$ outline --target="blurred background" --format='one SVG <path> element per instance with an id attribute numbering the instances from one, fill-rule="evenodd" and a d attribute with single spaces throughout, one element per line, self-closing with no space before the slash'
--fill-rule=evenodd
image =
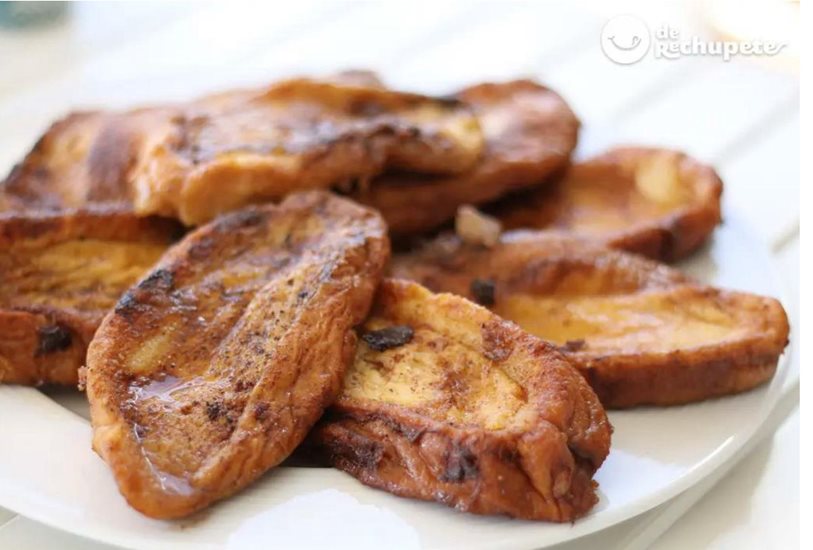
<path id="1" fill-rule="evenodd" d="M 144 2 L 0 3 L 0 178 L 19 160 L 54 119 L 76 109 L 129 106 L 184 99 L 222 89 L 267 83 L 285 75 L 320 74 L 351 67 L 377 70 L 392 87 L 442 94 L 472 82 L 530 76 L 556 89 L 571 104 L 584 124 L 577 156 L 586 157 L 614 144 L 660 145 L 681 149 L 715 165 L 725 181 L 724 216 L 745 221 L 772 252 L 787 279 L 789 312 L 795 322 L 799 282 L 799 3 L 779 0 L 701 0 L 662 2 L 417 0 L 398 2 L 297 0 L 284 2 Z M 798 524 L 798 407 L 755 463 L 747 462 L 671 531 L 659 548 L 681 548 L 690 535 L 696 547 L 791 547 Z M 631 15 L 643 26 L 641 59 L 627 64 L 615 62 L 606 42 L 608 25 L 620 15 Z M 679 51 L 679 45 L 713 41 L 781 44 L 776 55 L 734 55 L 731 60 Z M 35 540 L 0 526 L 0 539 L 21 548 Z M 679 54 L 657 56 L 673 42 Z"/>
<path id="2" fill-rule="evenodd" d="M 677 147 L 722 167 L 744 193 L 727 193 L 725 200 L 751 216 L 766 238 L 789 238 L 796 226 L 791 205 L 798 209 L 798 64 L 799 4 L 780 0 L 706 0 L 659 2 L 434 1 L 420 0 L 398 2 L 297 0 L 288 2 L 93 2 L 51 3 L 3 2 L 0 6 L 0 166 L 3 173 L 24 154 L 51 121 L 73 109 L 126 106 L 188 98 L 229 87 L 267 83 L 284 75 L 317 74 L 357 67 L 377 69 L 392 86 L 436 93 L 451 91 L 470 82 L 526 76 L 536 77 L 564 95 L 585 124 L 578 155 L 583 157 L 616 143 L 642 143 Z M 656 34 L 665 27 L 679 33 L 679 40 L 771 40 L 785 43 L 778 56 L 741 55 L 726 63 L 718 56 L 682 55 L 675 59 L 655 58 Z M 650 51 L 635 64 L 621 65 L 609 60 L 602 48 L 602 27 L 619 14 L 631 14 L 643 21 L 652 35 Z M 770 164 L 748 163 L 747 148 L 768 148 L 770 154 L 785 152 Z"/>

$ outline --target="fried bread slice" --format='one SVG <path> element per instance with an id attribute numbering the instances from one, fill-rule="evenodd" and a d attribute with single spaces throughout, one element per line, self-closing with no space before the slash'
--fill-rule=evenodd
<path id="1" fill-rule="evenodd" d="M 194 103 L 165 135 L 150 136 L 153 143 L 134 170 L 135 202 L 137 212 L 176 215 L 186 224 L 199 224 L 220 213 L 249 203 L 279 199 L 292 191 L 341 185 L 350 180 L 366 180 L 387 168 L 411 170 L 421 173 L 458 173 L 473 167 L 482 153 L 483 139 L 478 120 L 463 101 L 390 91 L 380 86 L 362 86 L 360 78 L 341 77 L 323 81 L 302 78 L 284 81 L 258 93 L 220 95 Z"/>
<path id="2" fill-rule="evenodd" d="M 54 123 L 38 141 L 22 161 L 14 167 L 0 186 L 0 211 L 35 212 L 40 211 L 63 212 L 69 211 L 132 212 L 132 195 L 128 180 L 128 176 L 144 144 L 143 139 L 147 131 L 174 115 L 170 109 L 137 110 L 125 115 L 98 111 L 75 112 Z"/>
<path id="3" fill-rule="evenodd" d="M 438 177 L 409 173 L 386 174 L 375 179 L 366 187 L 362 187 L 351 194 L 354 198 L 381 211 L 395 237 L 401 237 L 423 233 L 436 228 L 453 218 L 458 207 L 464 204 L 480 204 L 495 200 L 507 193 L 542 184 L 552 175 L 566 167 L 577 142 L 579 121 L 564 100 L 552 90 L 530 80 L 518 80 L 501 83 L 484 83 L 461 90 L 455 97 L 473 108 L 485 137 L 485 150 L 475 168 L 459 175 Z"/>
<path id="4" fill-rule="evenodd" d="M 357 346 L 353 327 L 364 319 L 389 256 L 385 224 L 377 213 L 325 192 L 294 193 L 278 206 L 253 207 L 226 215 L 194 231 L 166 253 L 150 274 L 129 290 L 102 323 L 88 350 L 87 389 L 94 432 L 93 446 L 111 468 L 122 494 L 135 509 L 153 518 L 178 518 L 192 513 L 241 489 L 289 455 L 339 392 L 344 373 Z"/>
<path id="5" fill-rule="evenodd" d="M 308 446 L 365 484 L 402 496 L 440 502 L 459 510 L 479 514 L 501 514 L 534 520 L 569 521 L 586 514 L 597 501 L 592 477 L 609 452 L 611 429 L 604 411 L 592 390 L 554 347 L 522 331 L 517 326 L 458 296 L 432 293 L 415 283 L 388 279 L 381 284 L 371 314 L 365 322 L 353 365 L 345 375 L 343 392 L 309 437 Z"/>
<path id="6" fill-rule="evenodd" d="M 81 212 L 72 214 L 0 214 L 0 382 L 34 385 L 47 384 L 77 385 L 77 371 L 84 363 L 87 346 L 103 317 L 129 287 L 148 271 L 179 234 L 180 227 L 170 219 L 138 218 L 130 214 Z"/>
<path id="7" fill-rule="evenodd" d="M 500 316 L 513 321 L 532 334 L 558 345 L 574 366 L 582 372 L 606 408 L 679 404 L 745 391 L 770 380 L 787 343 L 789 328 L 786 314 L 778 300 L 742 292 L 727 291 L 699 284 L 676 270 L 630 253 L 607 249 L 588 240 L 545 232 L 520 231 L 503 233 L 500 243 L 491 248 L 468 244 L 455 236 L 443 236 L 419 250 L 394 257 L 391 270 L 394 276 L 413 279 L 436 291 L 452 292 L 482 303 Z"/>
<path id="8" fill-rule="evenodd" d="M 722 182 L 713 169 L 682 153 L 658 148 L 627 147 L 613 149 L 588 161 L 572 165 L 566 173 L 554 183 L 507 199 L 489 211 L 508 229 L 557 229 L 596 239 L 609 246 L 635 252 L 656 259 L 672 261 L 685 257 L 703 244 L 721 220 L 720 205 Z"/>
<path id="9" fill-rule="evenodd" d="M 139 215 L 162 215 L 176 218 L 188 225 L 202 224 L 219 214 L 252 203 L 281 199 L 290 192 L 341 185 L 350 180 L 370 178 L 388 168 L 440 174 L 462 173 L 475 165 L 483 152 L 483 137 L 477 119 L 468 106 L 457 99 L 433 97 L 387 90 L 369 72 L 342 73 L 322 80 L 301 78 L 283 81 L 262 89 L 229 91 L 182 104 L 152 107 L 123 113 L 101 112 L 76 113 L 53 125 L 19 166 L 13 170 L 4 186 L 5 208 L 86 208 L 102 204 L 134 209 Z"/>

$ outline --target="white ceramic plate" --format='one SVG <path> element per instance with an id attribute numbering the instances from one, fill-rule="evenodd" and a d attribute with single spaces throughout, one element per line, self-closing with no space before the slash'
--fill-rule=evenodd
<path id="1" fill-rule="evenodd" d="M 462 514 L 440 505 L 402 499 L 366 487 L 345 474 L 329 469 L 279 468 L 270 472 L 247 490 L 187 521 L 165 522 L 147 519 L 127 506 L 104 463 L 90 449 L 91 432 L 83 396 L 67 391 L 47 395 L 30 388 L 0 387 L 0 505 L 54 527 L 99 541 L 131 548 L 193 547 L 198 548 L 292 547 L 413 548 L 538 548 L 578 538 L 647 511 L 702 480 L 728 459 L 752 437 L 776 402 L 786 370 L 784 360 L 773 382 L 747 394 L 681 407 L 614 412 L 609 416 L 615 428 L 611 455 L 598 473 L 601 501 L 588 516 L 573 524 L 547 524 Z M 718 232 L 708 249 L 683 266 L 700 279 L 717 285 L 777 296 L 782 294 L 771 269 L 771 259 L 758 240 L 730 218 Z"/>

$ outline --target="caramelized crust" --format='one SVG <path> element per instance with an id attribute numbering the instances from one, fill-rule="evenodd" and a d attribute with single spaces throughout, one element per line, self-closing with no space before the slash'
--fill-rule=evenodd
<path id="1" fill-rule="evenodd" d="M 444 236 L 415 252 L 399 255 L 393 261 L 391 270 L 394 276 L 413 279 L 436 291 L 452 292 L 486 304 L 497 314 L 516 323 L 529 332 L 555 344 L 585 376 L 606 408 L 621 408 L 642 405 L 671 405 L 746 391 L 771 379 L 787 342 L 789 327 L 783 306 L 775 299 L 703 286 L 671 268 L 628 253 L 606 249 L 589 241 L 550 232 L 504 232 L 501 242 L 492 248 L 465 244 L 455 236 Z"/>
<path id="2" fill-rule="evenodd" d="M 585 162 L 573 165 L 562 178 L 550 185 L 506 199 L 490 211 L 508 228 L 558 229 L 599 240 L 608 246 L 638 253 L 656 259 L 671 261 L 685 257 L 704 243 L 721 220 L 720 209 L 722 182 L 712 168 L 678 152 L 651 148 L 617 148 Z"/>
<path id="3" fill-rule="evenodd" d="M 592 476 L 609 452 L 611 428 L 595 395 L 557 350 L 469 301 L 448 294 L 434 295 L 418 284 L 386 279 L 379 289 L 373 310 L 364 324 L 354 363 L 346 374 L 341 395 L 312 434 L 309 442 L 335 465 L 366 484 L 401 496 L 437 501 L 460 510 L 480 514 L 502 514 L 525 519 L 570 521 L 583 515 L 597 502 Z M 381 345 L 382 331 L 410 336 Z"/>
<path id="4" fill-rule="evenodd" d="M 468 106 L 456 99 L 434 98 L 384 89 L 371 73 L 342 73 L 323 80 L 291 79 L 263 89 L 236 91 L 210 96 L 184 104 L 162 106 L 121 113 L 90 112 L 73 114 L 52 127 L 6 181 L 0 209 L 50 209 L 115 207 L 134 210 L 140 215 L 162 215 L 176 218 L 188 225 L 202 224 L 220 213 L 253 203 L 277 200 L 294 191 L 343 185 L 352 180 L 366 180 L 388 168 L 447 175 L 467 171 L 475 165 L 483 152 L 483 138 L 478 122 Z"/>
<path id="5" fill-rule="evenodd" d="M 485 137 L 485 151 L 478 164 L 469 172 L 449 177 L 431 177 L 412 173 L 386 174 L 372 181 L 369 188 L 356 191 L 353 195 L 359 201 L 377 208 L 386 219 L 393 235 L 402 237 L 431 230 L 453 218 L 458 207 L 463 204 L 479 204 L 494 200 L 507 193 L 541 184 L 551 175 L 566 166 L 577 141 L 579 122 L 564 100 L 551 90 L 527 79 L 509 82 L 480 84 L 463 90 L 455 96 L 474 109 Z"/>
<path id="6" fill-rule="evenodd" d="M 155 128 L 173 114 L 169 109 L 134 111 L 125 115 L 95 111 L 74 113 L 53 124 L 35 145 L 22 162 L 15 166 L 0 186 L 0 211 L 57 211 L 78 210 L 105 213 L 118 213 L 132 210 L 132 199 L 127 177 L 141 152 L 144 133 L 151 128 Z"/>
<path id="7" fill-rule="evenodd" d="M 34 385 L 47 384 L 77 385 L 77 371 L 84 363 L 87 346 L 103 317 L 125 290 L 141 277 L 160 257 L 179 232 L 179 227 L 168 219 L 138 218 L 126 213 L 103 214 L 83 212 L 66 215 L 34 215 L 0 214 L 0 382 Z"/>
<path id="8" fill-rule="evenodd" d="M 357 345 L 352 327 L 364 319 L 389 255 L 385 223 L 376 213 L 322 191 L 293 194 L 280 204 L 246 209 L 223 217 L 193 232 L 165 254 L 150 274 L 125 294 L 100 326 L 88 352 L 87 389 L 94 432 L 93 447 L 109 463 L 123 495 L 133 507 L 152 518 L 184 517 L 236 492 L 287 457 L 339 392 L 341 380 Z"/>
<path id="9" fill-rule="evenodd" d="M 226 94 L 194 103 L 166 134 L 151 136 L 152 143 L 134 172 L 137 212 L 175 215 L 188 225 L 210 220 L 214 215 L 250 203 L 279 199 L 292 191 L 341 185 L 351 180 L 365 180 L 389 167 L 429 173 L 458 173 L 474 166 L 482 151 L 482 135 L 476 118 L 463 103 L 348 83 L 359 78 L 328 81 L 298 79 L 282 82 L 260 92 Z"/>

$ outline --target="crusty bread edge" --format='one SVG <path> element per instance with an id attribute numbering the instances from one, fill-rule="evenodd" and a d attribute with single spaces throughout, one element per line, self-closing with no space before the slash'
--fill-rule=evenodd
<path id="1" fill-rule="evenodd" d="M 534 392 L 539 413 L 537 424 L 529 430 L 509 429 L 490 431 L 442 422 L 394 405 L 350 401 L 340 398 L 312 434 L 309 443 L 333 464 L 366 484 L 401 496 L 437 501 L 462 511 L 480 514 L 503 514 L 518 518 L 557 521 L 571 521 L 587 513 L 597 501 L 592 477 L 609 452 L 611 427 L 595 394 L 555 347 L 528 334 L 512 323 L 501 319 L 486 309 L 453 294 L 433 294 L 416 283 L 387 279 L 382 285 L 385 292 L 409 292 L 415 289 L 441 303 L 465 304 L 465 308 L 449 308 L 446 312 L 477 327 L 487 327 L 513 340 L 513 353 L 523 354 L 530 360 L 538 359 L 543 366 L 528 393 Z M 589 422 L 586 439 L 576 435 L 575 422 Z M 565 416 L 564 425 L 557 425 L 545 418 L 561 420 Z M 561 412 L 572 406 L 569 415 Z M 438 471 L 438 464 L 447 464 Z"/>

